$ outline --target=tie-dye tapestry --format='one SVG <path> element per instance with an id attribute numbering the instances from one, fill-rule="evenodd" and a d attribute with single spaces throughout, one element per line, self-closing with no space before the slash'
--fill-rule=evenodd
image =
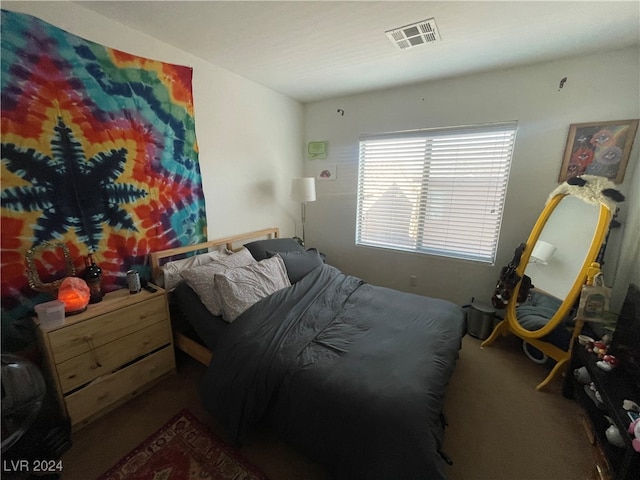
<path id="1" fill-rule="evenodd" d="M 67 246 L 80 276 L 84 268 L 84 257 L 91 252 L 103 272 L 103 287 L 107 291 L 126 286 L 126 271 L 133 268 L 144 273 L 148 252 L 206 241 L 206 218 L 194 124 L 194 111 L 191 86 L 192 69 L 135 56 L 82 39 L 31 16 L 2 10 L 1 83 L 2 144 L 1 287 L 3 320 L 23 316 L 46 297 L 28 287 L 25 263 L 26 250 L 46 242 L 62 242 Z M 35 259 L 39 276 L 45 283 L 60 278 L 66 272 L 64 257 L 58 250 L 44 253 Z"/>

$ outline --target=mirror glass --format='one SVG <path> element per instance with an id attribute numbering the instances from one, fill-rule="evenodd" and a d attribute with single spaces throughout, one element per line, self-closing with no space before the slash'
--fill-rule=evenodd
<path id="1" fill-rule="evenodd" d="M 586 259 L 598 223 L 599 213 L 599 206 L 589 204 L 573 196 L 565 196 L 556 207 L 544 226 L 538 239 L 537 249 L 534 245 L 534 250 L 525 269 L 525 274 L 531 278 L 534 286 L 538 289 L 561 300 L 566 297 L 573 285 Z M 540 242 L 545 242 L 553 247 L 540 248 Z M 539 259 L 535 255 L 539 250 L 542 255 Z"/>
<path id="2" fill-rule="evenodd" d="M 600 207 L 586 202 L 574 196 L 568 195 L 562 198 L 550 214 L 533 246 L 524 274 L 530 277 L 534 287 L 529 301 L 516 309 L 516 316 L 519 324 L 528 331 L 541 330 L 551 319 L 558 324 L 563 318 L 553 318 L 563 302 L 567 299 L 586 262 L 592 262 L 588 257 L 599 223 Z"/>

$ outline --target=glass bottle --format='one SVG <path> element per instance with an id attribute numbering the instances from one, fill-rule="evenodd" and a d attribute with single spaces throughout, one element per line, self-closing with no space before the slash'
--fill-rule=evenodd
<path id="1" fill-rule="evenodd" d="M 89 303 L 91 304 L 100 302 L 103 297 L 102 286 L 101 288 L 102 273 L 101 268 L 94 262 L 93 254 L 89 254 L 85 259 L 85 279 L 90 291 L 90 298 Z"/>

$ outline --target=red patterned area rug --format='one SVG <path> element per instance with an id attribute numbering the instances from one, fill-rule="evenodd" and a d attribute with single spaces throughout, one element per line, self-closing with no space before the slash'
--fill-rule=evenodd
<path id="1" fill-rule="evenodd" d="M 255 480 L 267 480 L 267 477 L 241 457 L 239 453 L 216 437 L 187 410 L 183 410 L 152 435 L 109 470 L 97 479 L 100 480 Z"/>

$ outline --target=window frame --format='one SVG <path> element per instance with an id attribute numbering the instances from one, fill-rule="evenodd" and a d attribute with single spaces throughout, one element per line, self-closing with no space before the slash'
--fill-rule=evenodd
<path id="1" fill-rule="evenodd" d="M 517 121 L 405 131 L 360 136 L 359 143 L 356 213 L 355 245 L 465 260 L 491 265 L 495 264 L 518 128 Z M 365 215 L 378 203 L 395 203 L 381 200 L 393 188 L 416 188 L 416 182 L 420 183 L 416 200 L 410 203 L 406 189 L 400 192 L 413 207 L 380 207 L 380 211 L 388 210 L 386 219 L 377 215 L 378 226 L 367 228 Z M 476 246 L 459 235 L 468 217 L 478 231 L 474 235 Z M 416 158 L 408 159 L 409 144 L 421 140 L 424 144 L 422 161 L 416 147 L 412 153 Z M 444 220 L 435 228 L 432 218 L 436 209 L 444 209 Z M 396 217 L 407 224 L 395 232 L 393 226 L 383 225 L 381 219 L 391 224 Z M 460 209 L 465 203 L 454 195 L 461 192 L 472 192 L 467 199 L 467 210 Z M 415 178 L 397 186 L 393 179 L 410 175 L 409 171 Z M 474 201 L 482 198 L 486 197 L 476 215 L 468 215 L 476 209 Z M 420 160 L 422 173 L 417 181 L 416 173 Z M 447 194 L 451 200 L 447 208 L 447 201 L 437 199 Z M 385 166 L 392 180 L 383 179 Z M 404 234 L 405 243 L 392 239 Z M 377 185 L 381 185 L 375 195 L 378 200 L 371 200 Z M 401 149 L 393 150 L 393 142 L 401 144 Z M 385 147 L 391 152 L 385 163 Z M 450 229 L 459 236 L 442 232 Z M 469 173 L 459 174 L 462 168 L 467 168 Z M 394 161 L 402 168 L 394 170 Z M 383 240 L 371 241 L 377 235 Z M 491 143 L 487 149 L 485 140 Z M 376 146 L 380 147 L 381 153 L 376 151 Z M 473 188 L 479 189 L 475 196 Z"/>

